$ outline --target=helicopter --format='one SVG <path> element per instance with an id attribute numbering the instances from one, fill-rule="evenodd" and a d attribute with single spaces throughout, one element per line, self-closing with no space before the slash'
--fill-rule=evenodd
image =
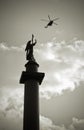
<path id="1" fill-rule="evenodd" d="M 51 19 L 49 15 L 48 14 L 48 19 L 50 20 L 42 19 L 41 20 L 49 23 L 44 27 L 47 28 L 49 27 L 47 26 L 52 26 L 53 24 L 58 25 L 58 24 L 53 21 L 55 21 L 59 19 L 60 18 L 56 18 L 52 20 Z"/>

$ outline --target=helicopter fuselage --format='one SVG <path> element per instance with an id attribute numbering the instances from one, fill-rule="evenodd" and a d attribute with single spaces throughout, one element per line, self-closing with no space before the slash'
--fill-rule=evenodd
<path id="1" fill-rule="evenodd" d="M 47 25 L 47 26 L 51 26 L 53 23 L 52 19 Z"/>

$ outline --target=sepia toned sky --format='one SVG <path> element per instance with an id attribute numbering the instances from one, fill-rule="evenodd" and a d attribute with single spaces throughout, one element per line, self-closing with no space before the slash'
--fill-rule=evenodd
<path id="1" fill-rule="evenodd" d="M 25 46 L 27 41 L 31 39 L 33 33 L 38 41 L 34 49 L 35 60 L 40 64 L 39 71 L 40 71 L 45 73 L 45 77 L 41 86 L 39 86 L 40 102 L 40 130 L 84 130 L 84 1 L 82 0 L 23 0 L 25 1 L 19 0 L 0 0 L 0 130 L 22 130 L 23 114 L 23 103 L 24 89 L 24 85 L 19 84 L 19 80 L 22 72 L 25 68 L 24 66 L 26 62 L 25 53 Z M 59 16 L 59 20 L 55 21 L 58 25 L 54 25 L 46 29 L 44 28 L 47 23 L 40 19 L 48 19 L 48 14 L 53 19 Z"/>
<path id="2" fill-rule="evenodd" d="M 84 8 L 84 1 L 82 0 L 59 0 L 24 0 L 26 1 L 18 0 L 1 0 L 0 3 L 0 42 L 5 41 L 11 44 L 12 41 L 14 45 L 15 44 L 21 44 L 29 38 L 31 33 L 34 33 L 37 38 L 42 42 L 42 41 L 44 42 L 50 40 L 51 40 L 52 37 L 56 37 L 59 40 L 69 40 L 73 38 L 73 37 L 77 37 L 81 39 L 83 39 L 84 27 L 83 28 L 84 18 L 83 14 Z M 52 19 L 57 17 L 61 18 L 57 21 L 58 25 L 59 26 L 53 26 L 53 27 L 46 30 L 43 28 L 47 23 L 40 20 L 43 19 L 47 19 L 48 14 L 50 15 Z"/>

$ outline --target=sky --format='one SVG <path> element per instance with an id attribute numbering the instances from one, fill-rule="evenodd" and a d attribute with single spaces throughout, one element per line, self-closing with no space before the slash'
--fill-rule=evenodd
<path id="1" fill-rule="evenodd" d="M 0 0 L 0 130 L 23 130 L 23 111 L 24 85 L 19 84 L 19 81 L 22 71 L 25 70 L 26 59 L 25 48 L 27 41 L 31 39 L 32 34 L 34 34 L 37 40 L 37 44 L 34 48 L 34 55 L 36 60 L 39 65 L 39 72 L 45 72 L 45 77 L 42 83 L 39 87 L 40 121 L 40 130 L 84 130 L 84 100 L 83 102 L 84 96 L 84 13 L 84 0 L 23 0 L 25 1 L 19 0 Z M 59 16 L 59 20 L 55 22 L 59 25 L 53 25 L 52 27 L 46 28 L 45 27 L 47 23 L 40 19 L 48 19 L 48 14 L 53 19 Z"/>

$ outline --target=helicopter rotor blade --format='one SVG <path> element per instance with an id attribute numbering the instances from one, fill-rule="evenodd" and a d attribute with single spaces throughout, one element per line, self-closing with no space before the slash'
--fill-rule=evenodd
<path id="1" fill-rule="evenodd" d="M 49 20 L 43 19 L 40 20 L 42 21 L 49 22 Z"/>
<path id="2" fill-rule="evenodd" d="M 59 19 L 60 18 L 57 18 L 53 19 L 53 21 L 55 21 Z"/>
<path id="3" fill-rule="evenodd" d="M 51 20 L 49 14 L 48 16 L 49 20 Z"/>
<path id="4" fill-rule="evenodd" d="M 53 24 L 58 25 L 57 23 L 53 22 Z"/>

